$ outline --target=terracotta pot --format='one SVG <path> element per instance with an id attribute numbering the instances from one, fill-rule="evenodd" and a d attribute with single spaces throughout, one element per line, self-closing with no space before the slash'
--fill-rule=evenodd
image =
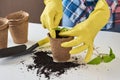
<path id="1" fill-rule="evenodd" d="M 0 18 L 0 50 L 2 48 L 6 48 L 7 47 L 8 39 L 8 19 L 4 18 Z"/>
<path id="2" fill-rule="evenodd" d="M 7 14 L 7 18 L 9 21 L 9 26 L 10 32 L 12 36 L 14 42 L 19 44 L 24 43 L 26 43 L 28 40 L 28 26 L 29 14 L 27 12 L 23 11 L 20 11 L 12 13 L 8 15 Z"/>
<path id="3" fill-rule="evenodd" d="M 52 52 L 53 58 L 55 62 L 65 62 L 69 60 L 70 58 L 70 56 L 69 51 L 73 48 L 71 47 L 67 48 L 61 47 L 61 43 L 72 40 L 73 38 L 73 37 L 59 38 L 51 38 L 49 34 L 48 33 L 49 40 L 50 38 L 50 43 Z"/>

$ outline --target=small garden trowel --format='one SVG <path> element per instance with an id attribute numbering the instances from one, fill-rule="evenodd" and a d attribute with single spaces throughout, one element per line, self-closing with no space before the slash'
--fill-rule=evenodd
<path id="1" fill-rule="evenodd" d="M 41 46 L 49 42 L 49 38 L 47 37 L 39 41 L 27 49 L 27 46 L 25 45 L 20 45 L 8 48 L 6 48 L 0 49 L 0 58 L 9 57 L 10 56 L 23 55 L 28 54 L 33 52 L 33 50 L 39 46 Z"/>

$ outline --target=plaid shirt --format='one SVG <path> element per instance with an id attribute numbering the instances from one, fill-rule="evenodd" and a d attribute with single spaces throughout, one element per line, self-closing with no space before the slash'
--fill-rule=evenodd
<path id="1" fill-rule="evenodd" d="M 69 19 L 75 24 L 76 24 L 83 21 L 88 18 L 91 12 L 93 11 L 98 0 L 63 0 L 62 5 L 63 3 L 63 11 L 66 16 L 68 16 Z M 110 7 L 111 12 L 111 16 L 108 23 L 103 29 L 110 29 L 113 22 L 113 14 L 115 10 L 115 8 L 117 4 L 117 0 L 106 0 L 108 4 Z"/>

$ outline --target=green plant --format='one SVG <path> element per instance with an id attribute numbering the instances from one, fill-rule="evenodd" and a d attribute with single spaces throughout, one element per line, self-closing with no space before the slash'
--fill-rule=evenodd
<path id="1" fill-rule="evenodd" d="M 54 29 L 57 31 L 68 31 L 70 29 L 63 27 L 58 27 Z"/>
<path id="2" fill-rule="evenodd" d="M 88 64 L 97 65 L 101 63 L 102 62 L 106 63 L 111 62 L 114 58 L 115 60 L 115 55 L 112 50 L 111 47 L 109 53 L 110 54 L 100 54 L 96 57 L 87 63 Z"/>
<path id="3" fill-rule="evenodd" d="M 56 37 L 57 38 L 64 38 L 68 36 L 60 36 L 59 33 L 63 31 L 68 31 L 70 29 L 62 27 L 57 27 L 56 29 L 55 27 Z"/>

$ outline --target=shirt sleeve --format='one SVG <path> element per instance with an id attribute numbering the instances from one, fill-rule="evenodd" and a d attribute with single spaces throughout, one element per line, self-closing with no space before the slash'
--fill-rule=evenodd
<path id="1" fill-rule="evenodd" d="M 112 14 L 113 13 L 114 13 L 115 10 L 118 3 L 117 0 L 106 0 L 110 8 Z"/>

